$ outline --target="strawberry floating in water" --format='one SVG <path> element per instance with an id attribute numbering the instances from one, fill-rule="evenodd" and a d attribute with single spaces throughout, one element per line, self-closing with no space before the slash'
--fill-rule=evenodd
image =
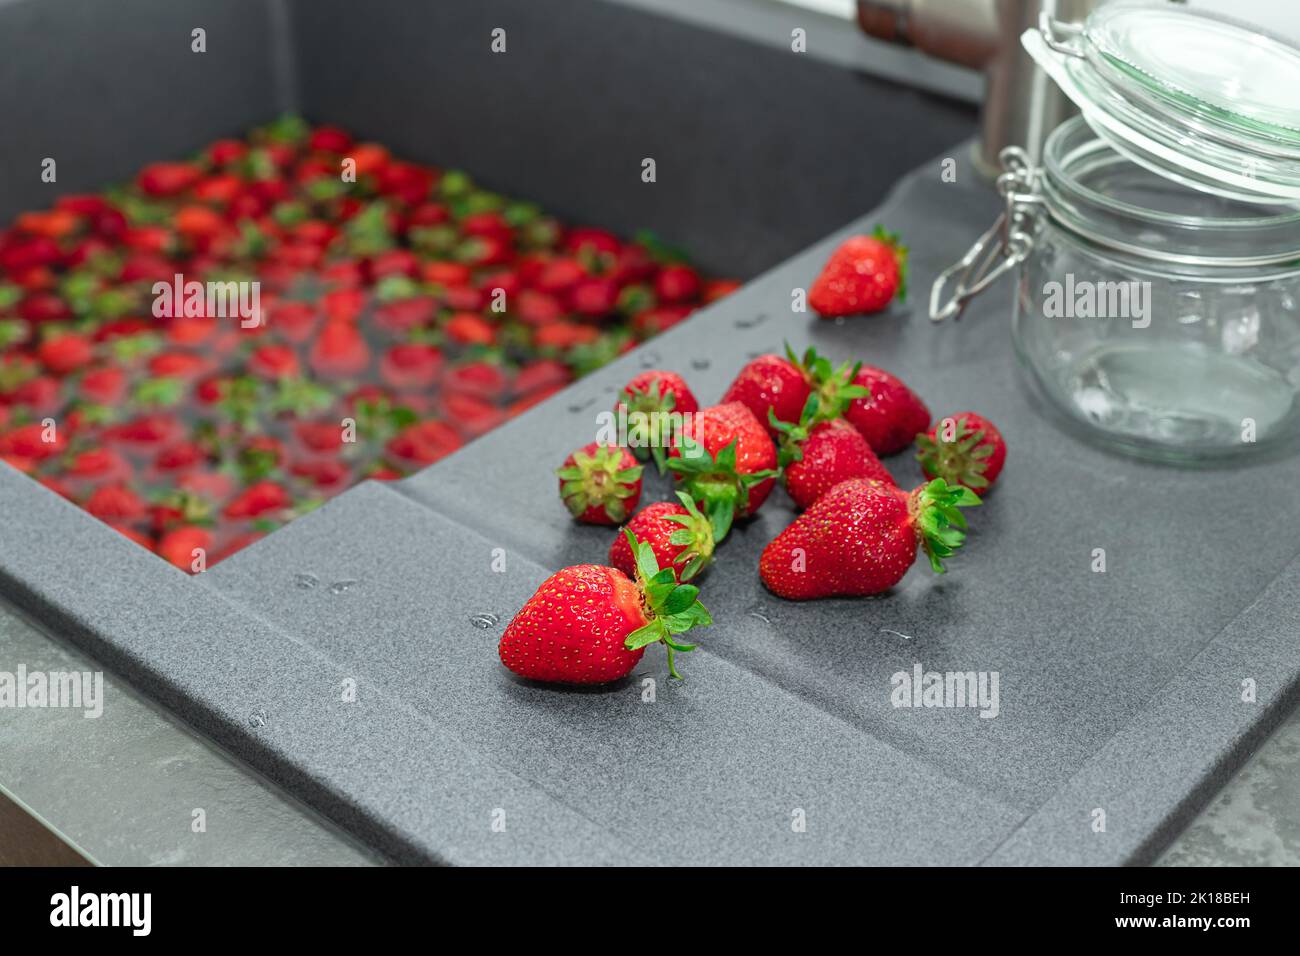
<path id="1" fill-rule="evenodd" d="M 694 628 L 712 625 L 712 619 L 698 599 L 698 587 L 678 583 L 671 568 L 659 568 L 652 547 L 639 542 L 629 533 L 629 545 L 636 556 L 634 580 L 618 569 L 591 564 L 565 568 L 550 576 L 512 619 L 499 642 L 498 654 L 505 667 L 522 677 L 546 682 L 583 685 L 608 683 L 626 677 L 640 661 L 648 645 L 661 642 L 666 647 L 670 675 L 680 679 L 675 666 L 675 653 L 694 650 L 696 645 L 684 643 L 680 636 Z"/>

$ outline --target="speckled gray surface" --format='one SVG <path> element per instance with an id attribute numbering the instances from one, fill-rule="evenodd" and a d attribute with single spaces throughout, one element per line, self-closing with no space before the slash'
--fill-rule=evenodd
<path id="1" fill-rule="evenodd" d="M 988 295 L 960 325 L 936 328 L 908 311 L 836 325 L 789 313 L 790 289 L 809 282 L 835 236 L 711 309 L 434 467 L 395 486 L 364 484 L 195 579 L 167 570 L 70 505 L 33 490 L 14 472 L 0 474 L 0 496 L 25 502 L 0 548 L 6 590 L 49 614 L 51 602 L 69 608 L 66 626 L 200 726 L 366 839 L 404 858 L 463 862 L 639 862 L 1114 863 L 1150 860 L 1294 698 L 1299 574 L 1292 543 L 1265 532 L 1300 510 L 1277 463 L 1191 473 L 1130 462 L 1081 444 L 1040 417 L 1019 390 L 1007 340 L 1008 286 Z M 713 400 L 746 357 L 781 343 L 811 341 L 838 358 L 857 355 L 903 373 L 940 412 L 975 405 L 1003 426 L 1012 461 L 946 578 L 917 568 L 885 599 L 792 604 L 768 596 L 754 574 L 758 550 L 792 515 L 782 495 L 730 540 L 702 595 L 718 620 L 679 686 L 663 679 L 662 659 L 652 651 L 629 682 L 601 692 L 560 692 L 517 682 L 496 663 L 495 641 L 503 622 L 553 567 L 601 558 L 611 533 L 571 525 L 554 499 L 551 470 L 565 449 L 589 439 L 614 387 L 640 366 L 678 365 L 705 400 Z M 853 227 L 883 219 L 910 237 L 919 289 L 992 213 L 992 198 L 975 188 L 938 185 L 936 164 L 908 179 L 884 209 Z M 1002 712 L 990 721 L 972 711 L 894 710 L 889 676 L 918 662 L 928 670 L 998 670 Z M 356 704 L 340 704 L 337 688 L 350 676 L 361 687 Z M 1108 549 L 1107 573 L 1089 570 L 1092 547 Z M 1258 702 L 1240 701 L 1242 678 L 1258 681 Z M 644 702 L 641 677 L 658 677 L 654 703 Z M 900 480 L 916 478 L 908 461 L 891 459 Z M 492 571 L 494 548 L 505 549 L 506 571 Z M 1097 808 L 1106 811 L 1106 832 L 1092 830 Z M 505 833 L 490 825 L 504 809 Z M 803 810 L 806 832 L 791 830 Z"/>

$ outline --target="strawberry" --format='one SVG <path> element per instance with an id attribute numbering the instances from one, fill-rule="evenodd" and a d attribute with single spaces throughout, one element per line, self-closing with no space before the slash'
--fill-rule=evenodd
<path id="1" fill-rule="evenodd" d="M 655 293 L 659 301 L 666 303 L 682 303 L 695 300 L 699 296 L 701 289 L 701 282 L 696 272 L 688 266 L 673 263 L 661 269 L 655 278 Z"/>
<path id="2" fill-rule="evenodd" d="M 397 390 L 429 389 L 437 379 L 442 367 L 442 353 L 436 348 L 428 344 L 406 343 L 390 347 L 380 359 L 380 374 L 386 384 Z"/>
<path id="3" fill-rule="evenodd" d="M 882 311 L 896 296 L 901 302 L 906 297 L 906 248 L 901 245 L 897 237 L 878 227 L 871 235 L 851 237 L 836 248 L 809 292 L 809 304 L 824 318 Z"/>
<path id="4" fill-rule="evenodd" d="M 924 403 L 900 379 L 880 369 L 863 365 L 853 379 L 854 385 L 866 388 L 870 394 L 854 399 L 843 416 L 865 437 L 877 455 L 886 456 L 897 452 L 909 446 L 917 434 L 925 431 L 930 423 L 930 413 Z"/>
<path id="5" fill-rule="evenodd" d="M 248 359 L 248 369 L 254 374 L 266 379 L 294 378 L 300 376 L 301 370 L 297 354 L 291 346 L 280 344 L 268 344 L 257 347 Z"/>
<path id="6" fill-rule="evenodd" d="M 242 518 L 257 518 L 271 512 L 279 512 L 289 507 L 291 500 L 284 488 L 274 482 L 264 480 L 252 484 L 227 505 L 223 512 L 224 516 L 231 519 Z"/>
<path id="7" fill-rule="evenodd" d="M 693 313 L 693 305 L 663 305 L 638 311 L 632 318 L 632 327 L 637 334 L 644 338 L 655 336 L 664 332 L 688 318 Z"/>
<path id="8" fill-rule="evenodd" d="M 131 476 L 131 467 L 119 453 L 109 449 L 97 448 L 85 450 L 74 457 L 66 472 L 71 477 L 101 480 L 123 481 Z"/>
<path id="9" fill-rule="evenodd" d="M 597 524 L 621 524 L 640 500 L 643 469 L 626 449 L 592 442 L 570 454 L 556 473 L 560 480 L 561 496 L 573 517 L 582 522 Z"/>
<path id="10" fill-rule="evenodd" d="M 672 445 L 674 419 L 666 417 L 674 413 L 681 415 L 699 412 L 699 403 L 684 380 L 677 373 L 660 370 L 648 370 L 636 374 L 623 388 L 615 405 L 615 413 L 626 414 L 628 421 L 628 443 L 638 458 L 646 458 L 647 451 L 655 461 L 661 475 L 666 470 L 666 449 Z"/>
<path id="11" fill-rule="evenodd" d="M 709 626 L 713 620 L 697 599 L 698 587 L 677 583 L 671 568 L 659 569 L 651 546 L 639 544 L 628 534 L 637 557 L 635 581 L 619 570 L 594 564 L 564 568 L 547 579 L 514 617 L 503 633 L 498 649 L 503 665 L 521 677 L 555 683 L 578 684 L 604 684 L 626 677 L 637 664 L 649 644 L 660 642 L 667 646 L 669 673 L 680 679 L 675 667 L 674 653 L 691 651 L 696 646 L 682 643 L 678 636 L 697 626 Z"/>
<path id="12" fill-rule="evenodd" d="M 84 505 L 86 510 L 100 520 L 108 522 L 132 521 L 143 516 L 146 511 L 146 504 L 137 494 L 124 484 L 107 484 L 96 489 Z"/>
<path id="13" fill-rule="evenodd" d="M 594 319 L 603 317 L 614 311 L 618 299 L 619 289 L 616 283 L 605 277 L 586 277 L 575 284 L 568 294 L 571 306 L 579 315 Z"/>
<path id="14" fill-rule="evenodd" d="M 774 483 L 778 461 L 777 450 L 769 434 L 746 406 L 737 401 L 706 407 L 694 416 L 690 433 L 679 434 L 669 453 L 668 468 L 674 472 L 682 487 L 699 505 L 712 523 L 715 541 L 720 542 L 727 536 L 734 519 L 753 515 L 768 497 Z"/>
<path id="15" fill-rule="evenodd" d="M 370 350 L 365 340 L 355 325 L 350 321 L 338 319 L 329 319 L 310 348 L 309 361 L 314 371 L 323 378 L 347 378 L 357 375 L 370 364 Z"/>
<path id="16" fill-rule="evenodd" d="M 64 333 L 47 338 L 37 349 L 37 356 L 46 367 L 56 374 L 66 374 L 90 363 L 93 357 L 93 347 L 85 337 L 71 333 Z"/>
<path id="17" fill-rule="evenodd" d="M 787 490 L 799 509 L 807 509 L 826 492 L 843 481 L 851 479 L 869 479 L 892 485 L 894 481 L 859 432 L 840 417 L 826 419 L 818 414 L 820 405 L 817 394 L 812 394 L 797 426 L 778 421 L 770 408 L 771 423 L 780 431 L 779 457 Z"/>
<path id="18" fill-rule="evenodd" d="M 311 134 L 308 140 L 308 146 L 311 150 L 335 153 L 343 153 L 352 145 L 352 138 L 348 133 L 338 127 L 322 125 L 316 128 Z"/>
<path id="19" fill-rule="evenodd" d="M 760 560 L 760 577 L 772 592 L 787 599 L 800 600 L 836 596 L 862 596 L 882 593 L 899 582 L 913 563 L 919 546 L 924 550 L 935 573 L 944 573 L 942 559 L 949 556 L 963 543 L 966 520 L 958 508 L 980 504 L 979 498 L 967 488 L 949 486 L 940 478 L 909 492 L 873 480 L 853 479 L 835 486 L 766 546 Z"/>
<path id="20" fill-rule="evenodd" d="M 829 360 L 810 348 L 799 358 L 787 343 L 785 356 L 770 354 L 757 357 L 743 367 L 724 394 L 722 402 L 737 401 L 747 406 L 774 437 L 779 433 L 772 423 L 772 412 L 778 422 L 797 424 L 810 395 L 816 393 L 826 418 L 833 418 L 847 401 L 868 394 L 852 382 L 853 372 L 847 364 L 835 369 Z"/>
<path id="21" fill-rule="evenodd" d="M 925 474 L 930 478 L 942 478 L 950 484 L 965 486 L 980 495 L 987 493 L 1002 470 L 1006 456 L 1006 443 L 998 429 L 984 417 L 972 412 L 958 412 L 939 421 L 924 435 L 917 435 L 918 459 Z"/>
<path id="22" fill-rule="evenodd" d="M 140 189 L 148 195 L 158 197 L 175 195 L 190 189 L 203 177 L 199 168 L 187 163 L 173 162 L 160 162 L 145 167 L 138 176 L 136 182 Z"/>
<path id="23" fill-rule="evenodd" d="M 205 554 L 211 550 L 212 538 L 210 531 L 197 526 L 181 526 L 162 535 L 157 544 L 157 553 L 175 566 L 187 572 L 193 572 L 197 558 L 195 550 L 200 550 Z"/>
<path id="24" fill-rule="evenodd" d="M 443 327 L 443 331 L 449 340 L 464 345 L 490 345 L 495 341 L 496 331 L 492 325 L 476 313 L 468 312 L 460 312 L 452 315 Z"/>
<path id="25" fill-rule="evenodd" d="M 389 441 L 385 449 L 389 457 L 401 462 L 422 466 L 430 464 L 458 449 L 463 442 L 455 430 L 443 421 L 429 420 L 409 426 Z"/>
<path id="26" fill-rule="evenodd" d="M 672 568 L 681 582 L 690 580 L 702 571 L 712 560 L 714 548 L 712 528 L 689 495 L 678 491 L 679 502 L 657 502 L 639 510 L 624 527 L 624 532 L 631 532 L 635 539 L 651 547 L 660 566 Z M 635 576 L 635 556 L 628 537 L 620 533 L 612 543 L 609 554 L 609 563 L 630 576 Z"/>

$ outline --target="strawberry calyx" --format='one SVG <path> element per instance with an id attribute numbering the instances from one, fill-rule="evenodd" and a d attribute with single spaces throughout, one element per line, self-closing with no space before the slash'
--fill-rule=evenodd
<path id="1" fill-rule="evenodd" d="M 942 423 L 936 431 L 936 438 L 923 433 L 916 437 L 917 458 L 926 473 L 945 480 L 950 484 L 960 484 L 976 490 L 988 487 L 989 482 L 984 473 L 987 467 L 987 460 L 996 450 L 993 444 L 981 444 L 985 436 L 984 430 L 969 427 L 963 418 L 956 421 L 953 438 L 950 442 L 943 438 L 944 429 Z"/>
<path id="2" fill-rule="evenodd" d="M 604 446 L 589 454 L 580 450 L 573 454 L 574 463 L 556 470 L 556 474 L 561 480 L 561 494 L 566 506 L 576 518 L 592 507 L 601 507 L 612 522 L 622 523 L 628 515 L 625 500 L 636 493 L 636 482 L 641 478 L 643 467 L 639 465 L 629 468 L 622 468 L 623 449 L 616 446 Z"/>
<path id="3" fill-rule="evenodd" d="M 809 395 L 797 423 L 784 422 L 776 417 L 774 408 L 768 407 L 768 421 L 778 433 L 778 459 L 781 470 L 803 458 L 802 444 L 806 441 L 815 425 L 827 419 L 821 415 L 821 400 L 815 391 Z"/>
<path id="4" fill-rule="evenodd" d="M 778 475 L 776 470 L 765 470 L 749 473 L 738 472 L 736 460 L 738 439 L 734 439 L 715 456 L 709 455 L 706 449 L 691 437 L 683 435 L 679 437 L 680 456 L 668 459 L 667 468 L 681 477 L 683 490 L 697 502 L 702 503 L 704 512 L 711 524 L 715 543 L 720 543 L 729 531 L 737 511 L 747 502 L 750 488 Z"/>
<path id="5" fill-rule="evenodd" d="M 902 244 L 901 236 L 888 230 L 882 225 L 878 224 L 872 232 L 871 236 L 890 248 L 896 259 L 898 270 L 898 286 L 895 296 L 899 302 L 905 301 L 907 292 L 908 262 L 908 248 Z"/>
<path id="6" fill-rule="evenodd" d="M 677 497 L 688 513 L 684 515 L 667 515 L 666 520 L 683 525 L 680 529 L 672 531 L 668 542 L 683 549 L 674 560 L 674 564 L 683 565 L 678 572 L 678 579 L 683 582 L 690 580 L 701 572 L 712 560 L 715 545 L 713 527 L 708 518 L 699 510 L 691 496 L 678 490 Z"/>
<path id="7" fill-rule="evenodd" d="M 660 569 L 651 544 L 640 542 L 630 530 L 624 529 L 635 560 L 636 582 L 642 593 L 642 608 L 648 623 L 630 633 L 623 642 L 628 650 L 637 650 L 657 642 L 663 643 L 666 649 L 670 674 L 680 680 L 681 676 L 675 668 L 675 652 L 692 652 L 698 645 L 681 642 L 677 637 L 695 627 L 712 625 L 712 618 L 698 599 L 699 588 L 690 584 L 679 583 L 672 568 Z"/>
<path id="8" fill-rule="evenodd" d="M 814 395 L 818 396 L 817 421 L 828 421 L 842 416 L 852 402 L 858 398 L 870 398 L 870 389 L 854 383 L 862 364 L 845 362 L 837 368 L 826 358 L 810 347 L 799 357 L 786 342 L 785 351 L 787 360 L 802 373 Z"/>
<path id="9" fill-rule="evenodd" d="M 673 440 L 671 421 L 667 416 L 675 407 L 677 395 L 670 389 L 663 389 L 659 379 L 652 379 L 644 390 L 624 389 L 618 398 L 627 409 L 628 435 L 628 446 L 635 456 L 643 460 L 649 455 L 655 462 L 659 474 L 664 474 L 667 467 L 667 450 Z"/>
<path id="10" fill-rule="evenodd" d="M 951 556 L 964 542 L 967 523 L 959 508 L 981 505 L 979 497 L 968 488 L 949 485 L 943 478 L 936 478 L 914 490 L 908 497 L 909 514 L 921 544 L 935 573 L 944 573 L 943 559 Z"/>

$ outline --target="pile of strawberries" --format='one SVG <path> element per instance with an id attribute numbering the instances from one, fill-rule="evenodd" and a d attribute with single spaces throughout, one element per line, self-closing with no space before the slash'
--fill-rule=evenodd
<path id="1" fill-rule="evenodd" d="M 629 421 L 627 448 L 590 444 L 570 455 L 558 472 L 562 498 L 577 521 L 624 526 L 611 544 L 607 564 L 562 569 L 547 580 L 506 629 L 498 647 L 503 664 L 522 677 L 565 683 L 604 683 L 629 674 L 651 642 L 665 644 L 670 672 L 676 678 L 675 654 L 695 648 L 680 635 L 711 622 L 692 581 L 710 564 L 734 522 L 751 517 L 763 506 L 779 479 L 802 514 L 765 547 L 759 562 L 759 576 L 772 593 L 791 600 L 880 594 L 897 585 L 922 551 L 936 574 L 965 539 L 963 508 L 978 504 L 1002 472 L 1007 448 L 999 431 L 978 413 L 958 412 L 932 424 L 930 410 L 906 384 L 887 371 L 858 363 L 835 366 L 811 349 L 799 357 L 787 347 L 785 355 L 762 355 L 745 365 L 716 405 L 702 407 L 680 374 L 661 370 L 642 372 L 625 385 L 616 407 Z M 894 245 L 878 236 L 837 250 L 819 282 L 821 308 L 883 308 L 898 290 L 899 270 L 888 265 Z M 635 455 L 646 444 L 659 471 L 672 474 L 677 499 L 638 509 L 645 467 Z M 881 459 L 913 447 L 928 481 L 915 489 L 900 489 Z"/>
<path id="2" fill-rule="evenodd" d="M 392 479 L 420 469 L 734 288 L 735 283 L 705 280 L 651 237 L 628 243 L 603 230 L 565 226 L 535 206 L 478 187 L 466 174 L 402 161 L 377 144 L 358 142 L 342 130 L 286 118 L 239 140 L 220 140 L 189 161 L 151 164 L 129 185 L 97 195 L 63 196 L 49 211 L 26 213 L 0 234 L 0 458 L 187 571 L 201 570 L 364 478 Z M 260 323 L 246 328 L 238 317 L 208 314 L 206 305 L 158 317 L 154 285 L 183 281 L 260 283 Z"/>

